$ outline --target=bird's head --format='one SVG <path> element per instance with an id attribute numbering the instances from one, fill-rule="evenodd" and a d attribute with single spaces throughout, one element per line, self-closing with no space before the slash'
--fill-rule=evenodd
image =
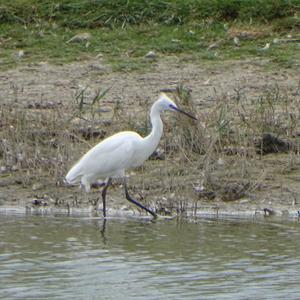
<path id="1" fill-rule="evenodd" d="M 160 109 L 162 111 L 167 110 L 179 112 L 186 115 L 187 116 L 195 120 L 197 120 L 194 116 L 178 108 L 178 107 L 166 94 L 162 93 L 159 98 L 157 102 L 159 103 Z"/>

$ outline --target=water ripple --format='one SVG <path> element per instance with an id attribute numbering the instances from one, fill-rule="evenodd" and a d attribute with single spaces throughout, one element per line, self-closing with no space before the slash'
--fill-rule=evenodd
<path id="1" fill-rule="evenodd" d="M 221 220 L 205 220 L 194 223 L 175 221 L 154 223 L 134 221 L 91 221 L 79 219 L 63 218 L 32 217 L 16 218 L 0 216 L 3 220 L 0 232 L 0 276 L 1 280 L 0 298 L 7 299 L 123 299 L 254 299 L 278 299 L 284 297 L 298 300 L 300 276 L 298 269 L 300 258 L 299 248 L 300 244 L 300 231 L 299 224 L 277 224 Z"/>

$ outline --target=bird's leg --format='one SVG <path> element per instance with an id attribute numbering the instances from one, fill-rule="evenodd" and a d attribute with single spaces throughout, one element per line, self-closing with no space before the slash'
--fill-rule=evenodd
<path id="1" fill-rule="evenodd" d="M 157 217 L 156 213 L 155 213 L 138 202 L 132 198 L 131 197 L 128 192 L 128 188 L 126 182 L 127 181 L 124 181 L 124 185 L 126 198 L 127 200 L 133 203 L 142 209 L 146 210 L 149 213 L 155 218 L 157 218 Z"/>
<path id="2" fill-rule="evenodd" d="M 106 217 L 106 195 L 108 187 L 111 185 L 112 180 L 113 179 L 109 178 L 102 191 L 103 208 L 103 216 Z"/>

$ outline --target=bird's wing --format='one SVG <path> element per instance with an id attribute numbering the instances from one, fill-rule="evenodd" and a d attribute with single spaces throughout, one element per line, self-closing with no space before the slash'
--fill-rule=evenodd
<path id="1" fill-rule="evenodd" d="M 141 137 L 137 134 L 129 132 L 125 132 L 123 133 L 117 134 L 104 140 L 88 151 L 79 161 L 75 166 L 71 169 L 69 173 L 72 173 L 72 177 L 77 177 L 85 175 L 89 175 L 94 177 L 103 178 L 107 176 L 112 176 L 115 174 L 117 175 L 121 173 L 126 169 L 131 166 L 134 160 L 135 152 L 136 149 L 135 144 Z M 73 173 L 72 169 L 74 169 Z"/>

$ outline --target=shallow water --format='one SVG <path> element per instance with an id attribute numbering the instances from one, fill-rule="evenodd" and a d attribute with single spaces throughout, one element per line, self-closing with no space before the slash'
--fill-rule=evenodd
<path id="1" fill-rule="evenodd" d="M 220 220 L 204 219 L 191 222 L 177 220 L 153 222 L 142 220 L 99 220 L 73 217 L 25 216 L 0 215 L 0 298 L 7 299 L 164 299 L 279 299 L 286 297 L 290 299 L 300 299 L 300 225 L 296 222 L 278 223 L 268 220 Z"/>

